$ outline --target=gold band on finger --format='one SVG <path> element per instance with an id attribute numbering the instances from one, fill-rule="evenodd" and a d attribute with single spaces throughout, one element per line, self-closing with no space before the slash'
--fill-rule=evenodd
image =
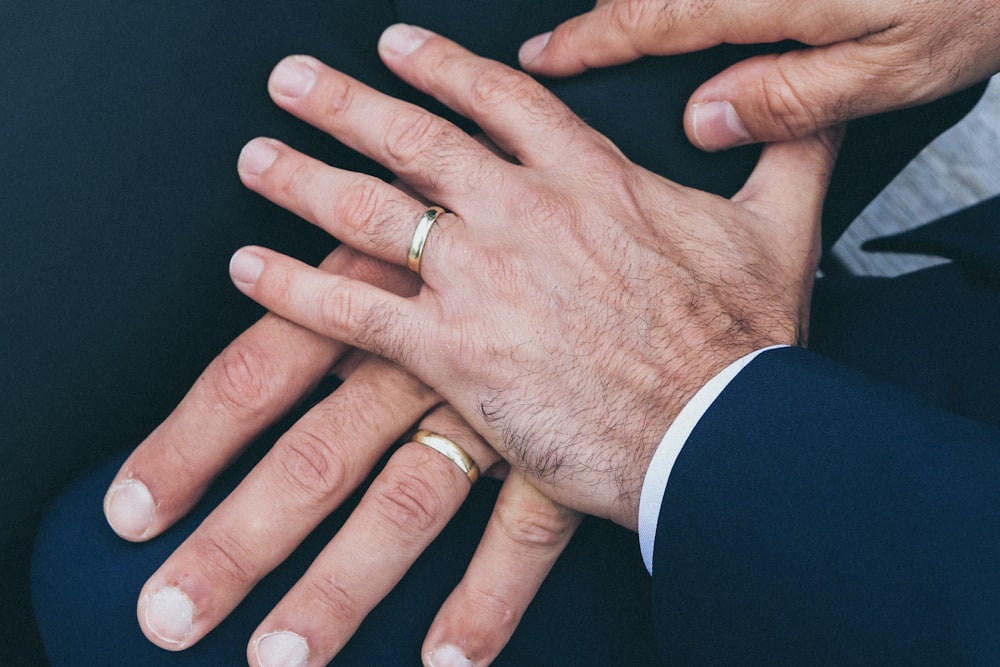
<path id="1" fill-rule="evenodd" d="M 417 431 L 411 440 L 426 446 L 440 453 L 456 465 L 467 477 L 472 484 L 477 481 L 480 473 L 477 465 L 467 453 L 451 440 L 445 437 L 428 430 L 423 429 Z"/>
<path id="2" fill-rule="evenodd" d="M 445 212 L 443 208 L 436 206 L 432 206 L 425 211 L 419 219 L 411 241 L 407 257 L 406 267 L 415 274 L 420 275 L 420 268 L 421 260 L 428 236 L 432 227 L 440 215 Z"/>

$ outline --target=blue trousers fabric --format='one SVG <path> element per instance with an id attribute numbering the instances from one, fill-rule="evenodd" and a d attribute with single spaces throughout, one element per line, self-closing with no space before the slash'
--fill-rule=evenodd
<path id="1" fill-rule="evenodd" d="M 235 176 L 235 158 L 244 142 L 260 133 L 275 136 L 337 166 L 385 175 L 382 169 L 277 109 L 267 100 L 264 85 L 270 68 L 287 53 L 309 53 L 381 89 L 454 116 L 394 79 L 378 61 L 373 47 L 383 27 L 398 20 L 420 24 L 456 39 L 479 53 L 513 64 L 519 42 L 593 6 L 589 0 L 420 2 L 365 0 L 242 4 L 239 8 L 191 1 L 139 4 L 105 0 L 54 7 L 15 0 L 0 7 L 0 80 L 8 93 L 0 98 L 5 157 L 0 166 L 6 191 L 0 202 L 6 245 L 0 264 L 5 325 L 0 332 L 0 361 L 8 387 L 0 408 L 0 428 L 4 434 L 2 566 L 12 582 L 0 605 L 0 623 L 23 642 L 0 646 L 0 661 L 27 665 L 38 656 L 27 591 L 28 553 L 43 510 L 60 487 L 103 459 L 134 446 L 165 415 L 212 356 L 259 315 L 259 309 L 233 291 L 224 268 L 233 249 L 257 242 L 315 262 L 334 246 L 325 235 L 243 189 Z M 759 153 L 752 147 L 709 156 L 694 149 L 683 136 L 680 120 L 685 100 L 697 85 L 729 64 L 761 49 L 724 46 L 701 54 L 655 59 L 546 83 L 586 120 L 613 139 L 634 160 L 674 180 L 725 195 L 739 189 Z M 93 496 L 115 465 L 107 464 L 59 502 L 40 541 L 35 598 L 51 652 L 61 645 L 76 617 L 58 606 L 77 598 L 99 606 L 77 608 L 77 612 L 115 622 L 90 634 L 97 639 L 129 634 L 113 613 L 102 617 L 101 605 L 129 601 L 177 536 L 141 548 L 110 542 Z M 831 189 L 824 229 L 826 246 L 918 150 L 967 111 L 982 91 L 977 89 L 933 105 L 852 125 Z M 624 538 L 605 526 L 574 543 L 601 543 Z M 611 586 L 611 569 L 595 568 L 592 587 Z M 56 573 L 81 574 L 87 561 L 99 567 L 88 576 L 63 580 Z M 446 578 L 426 578 L 443 592 Z M 482 527 L 471 519 L 463 524 L 474 533 Z M 483 484 L 482 503 L 489 506 L 489 489 Z"/>

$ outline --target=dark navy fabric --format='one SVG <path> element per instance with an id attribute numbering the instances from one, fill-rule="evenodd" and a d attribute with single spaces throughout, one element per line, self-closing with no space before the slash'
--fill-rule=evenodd
<path id="1" fill-rule="evenodd" d="M 654 616 L 663 660 L 676 664 L 997 664 L 1000 660 L 1000 351 L 1000 291 L 988 277 L 1000 267 L 1000 244 L 971 251 L 972 268 L 961 262 L 890 280 L 840 280 L 819 284 L 816 295 L 814 348 L 843 361 L 840 365 L 812 352 L 792 348 L 765 353 L 749 365 L 716 401 L 691 435 L 672 472 L 661 509 L 654 562 Z M 998 229 L 996 200 L 951 218 L 960 233 L 984 238 Z M 944 223 L 914 234 L 948 238 Z"/>
<path id="2" fill-rule="evenodd" d="M 0 217 L 5 232 L 0 277 L 4 325 L 0 330 L 0 374 L 6 381 L 0 416 L 4 458 L 0 564 L 9 580 L 0 602 L 0 624 L 20 641 L 0 643 L 0 663 L 28 665 L 40 659 L 26 582 L 30 547 L 44 509 L 61 486 L 113 453 L 130 449 L 164 417 L 209 360 L 260 312 L 232 289 L 225 267 L 234 248 L 251 242 L 267 245 L 313 262 L 334 246 L 325 235 L 243 189 L 235 174 L 235 159 L 244 142 L 259 134 L 272 135 L 335 165 L 385 175 L 381 169 L 272 106 L 264 86 L 271 67 L 287 53 L 310 53 L 389 93 L 440 108 L 399 82 L 377 60 L 374 45 L 384 26 L 399 20 L 427 25 L 484 54 L 513 64 L 520 41 L 592 6 L 591 1 L 399 2 L 380 0 L 227 4 L 189 1 L 141 3 L 106 0 L 56 5 L 13 0 L 0 6 L 0 131 L 4 144 Z M 724 47 L 701 54 L 652 60 L 545 83 L 639 163 L 682 183 L 729 195 L 747 177 L 759 151 L 751 147 L 710 156 L 693 149 L 683 136 L 680 113 L 691 90 L 715 72 L 754 51 L 745 47 Z M 824 231 L 826 245 L 925 143 L 962 116 L 979 96 L 980 88 L 930 106 L 852 125 L 833 181 Z M 150 573 L 163 552 L 109 546 L 98 506 L 69 508 L 94 501 L 99 476 L 82 483 L 59 503 L 48 525 L 57 527 L 61 516 L 74 527 L 47 531 L 39 554 L 64 555 L 35 569 L 40 616 L 53 620 L 47 635 L 50 646 L 58 645 L 72 616 L 62 617 L 54 605 L 75 597 L 71 582 L 51 575 L 91 560 L 109 575 L 141 568 Z M 127 607 L 135 596 L 122 586 L 95 600 Z M 100 641 L 126 633 L 115 623 L 89 636 Z M 102 588 L 96 572 L 80 587 Z"/>
<path id="3" fill-rule="evenodd" d="M 978 281 L 993 286 L 1000 284 L 1000 263 L 996 262 L 1000 246 L 1000 198 L 993 198 L 969 208 L 905 232 L 868 241 L 863 246 L 864 250 L 890 252 L 925 254 L 954 260 L 962 269 L 973 274 Z"/>
<path id="4" fill-rule="evenodd" d="M 103 524 L 101 500 L 122 459 L 116 457 L 76 482 L 51 508 L 40 534 L 33 567 L 33 595 L 48 657 L 53 665 L 244 665 L 249 634 L 303 573 L 354 507 L 354 499 L 324 522 L 283 565 L 261 582 L 237 610 L 201 642 L 179 654 L 154 647 L 140 632 L 136 619 L 137 592 L 153 571 L 230 491 L 247 469 L 247 461 L 220 481 L 196 510 L 166 534 L 147 544 L 132 544 L 116 538 Z M 638 665 L 656 664 L 650 616 L 650 581 L 640 561 L 634 534 L 605 522 L 593 520 L 585 522 L 529 610 L 517 635 L 495 664 L 508 666 L 565 664 Z M 418 665 L 421 644 L 434 615 L 461 577 L 475 549 L 497 495 L 498 483 L 487 478 L 478 484 L 461 510 L 385 601 L 374 610 L 335 661 L 337 665 Z M 571 612 L 568 631 L 553 631 L 553 622 Z"/>

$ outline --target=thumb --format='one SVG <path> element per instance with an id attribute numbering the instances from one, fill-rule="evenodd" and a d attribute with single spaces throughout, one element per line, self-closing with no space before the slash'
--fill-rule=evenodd
<path id="1" fill-rule="evenodd" d="M 652 3 L 636 2 L 626 3 L 604 0 L 592 10 L 565 21 L 552 31 L 532 38 L 525 42 L 519 50 L 519 62 L 526 71 L 545 76 L 568 76 L 580 73 L 588 69 L 615 65 L 633 61 L 645 54 L 641 47 L 651 36 L 655 24 L 643 20 L 644 12 L 631 9 Z"/>
<path id="2" fill-rule="evenodd" d="M 915 82 L 907 81 L 906 69 L 901 69 L 891 53 L 852 41 L 780 54 L 760 56 L 737 63 L 701 86 L 691 96 L 684 117 L 685 130 L 692 143 L 705 150 L 715 151 L 751 143 L 785 141 L 814 134 L 818 130 L 861 117 L 910 104 Z"/>
<path id="3" fill-rule="evenodd" d="M 823 204 L 835 160 L 843 135 L 843 126 L 837 126 L 797 141 L 765 145 L 758 164 L 745 185 L 732 199 L 741 204 L 756 215 L 756 235 L 772 250 L 771 257 L 778 272 L 771 276 L 782 288 L 783 294 L 792 299 L 789 306 L 797 312 L 797 343 L 804 345 L 808 339 L 810 312 L 810 295 L 821 253 L 821 220 Z"/>
<path id="4" fill-rule="evenodd" d="M 844 133 L 843 126 L 836 126 L 799 140 L 765 145 L 758 164 L 744 186 L 732 199 L 754 213 L 761 222 L 760 236 L 769 240 L 772 247 L 781 248 L 783 255 L 793 260 L 806 256 L 818 258 L 820 224 L 824 201 L 836 158 Z"/>

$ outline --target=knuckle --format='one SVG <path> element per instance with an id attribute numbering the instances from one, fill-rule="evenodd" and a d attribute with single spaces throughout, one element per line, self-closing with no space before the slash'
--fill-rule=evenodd
<path id="1" fill-rule="evenodd" d="M 512 507 L 499 502 L 495 509 L 497 523 L 507 538 L 516 545 L 529 548 L 546 550 L 561 546 L 573 529 L 574 522 L 570 521 L 565 511 L 551 503 L 546 501 L 522 503 Z"/>
<path id="2" fill-rule="evenodd" d="M 473 77 L 470 87 L 471 97 L 474 105 L 480 109 L 488 109 L 497 107 L 511 100 L 521 100 L 533 98 L 535 91 L 535 87 L 531 81 L 522 75 L 505 67 L 491 64 L 480 68 L 479 72 Z"/>
<path id="3" fill-rule="evenodd" d="M 347 469 L 342 450 L 331 445 L 330 439 L 306 426 L 300 426 L 287 435 L 279 447 L 274 450 L 285 487 L 296 490 L 299 496 L 315 503 L 322 503 L 333 493 L 343 486 Z"/>
<path id="4" fill-rule="evenodd" d="M 380 194 L 381 190 L 380 182 L 374 177 L 365 176 L 354 179 L 346 185 L 340 196 L 333 198 L 333 207 L 332 216 L 334 220 L 344 224 L 356 231 L 363 231 L 369 228 L 371 222 L 378 217 L 382 207 Z"/>
<path id="5" fill-rule="evenodd" d="M 624 34 L 641 34 L 653 25 L 657 26 L 661 24 L 664 17 L 669 17 L 668 8 L 674 3 L 656 3 L 664 6 L 659 9 L 655 9 L 654 4 L 646 0 L 621 0 L 613 3 L 610 9 L 610 20 L 612 28 Z M 657 19 L 656 23 L 651 23 L 651 19 Z"/>
<path id="6" fill-rule="evenodd" d="M 592 144 L 581 150 L 578 158 L 577 165 L 583 173 L 585 178 L 597 188 L 604 190 L 610 190 L 619 195 L 623 202 L 629 202 L 632 198 L 636 183 L 636 171 L 631 168 L 632 164 L 611 141 L 604 137 L 598 137 Z"/>
<path id="7" fill-rule="evenodd" d="M 314 166 L 308 161 L 296 159 L 288 161 L 284 168 L 276 177 L 275 187 L 283 201 L 303 202 L 308 212 L 314 216 L 318 211 L 313 210 L 315 198 L 310 196 L 314 188 L 312 186 L 315 173 Z"/>
<path id="8" fill-rule="evenodd" d="M 337 285 L 321 291 L 318 296 L 316 305 L 318 318 L 322 333 L 326 333 L 342 331 L 347 324 L 361 315 L 360 310 L 356 310 L 362 305 L 359 299 L 341 285 Z"/>
<path id="9" fill-rule="evenodd" d="M 516 203 L 521 209 L 520 213 L 523 220 L 549 228 L 566 226 L 569 208 L 563 196 L 559 193 L 550 189 L 537 187 L 527 189 L 522 194 L 522 198 Z"/>
<path id="10" fill-rule="evenodd" d="M 492 637 L 508 637 L 516 629 L 524 610 L 509 601 L 504 594 L 488 589 L 479 589 L 469 600 L 469 605 L 472 607 L 466 617 L 488 626 Z"/>
<path id="11" fill-rule="evenodd" d="M 384 135 L 385 151 L 393 160 L 402 165 L 408 165 L 417 162 L 422 154 L 430 148 L 440 144 L 444 136 L 443 123 L 430 114 L 417 109 L 410 109 L 396 114 L 389 122 Z"/>
<path id="12" fill-rule="evenodd" d="M 197 564 L 205 572 L 211 581 L 239 589 L 248 588 L 256 582 L 258 568 L 251 549 L 241 543 L 236 536 L 224 535 L 203 535 L 196 538 L 193 545 Z"/>
<path id="13" fill-rule="evenodd" d="M 347 77 L 337 76 L 333 77 L 326 77 L 322 88 L 321 111 L 323 118 L 333 120 L 336 116 L 341 115 L 351 106 L 356 91 L 355 87 Z"/>
<path id="14" fill-rule="evenodd" d="M 358 344 L 379 357 L 405 364 L 407 352 L 412 344 L 412 337 L 408 336 L 405 328 L 400 322 L 399 313 L 390 305 L 375 305 L 362 312 L 357 312 L 354 316 L 359 332 L 357 336 Z"/>
<path id="15" fill-rule="evenodd" d="M 391 464 L 379 478 L 379 483 L 372 486 L 373 500 L 377 512 L 386 521 L 388 526 L 398 531 L 401 536 L 411 535 L 415 538 L 435 528 L 440 521 L 446 505 L 437 490 L 436 477 L 431 471 L 430 466 L 410 465 L 402 465 L 397 462 L 395 466 Z M 442 481 L 440 487 L 445 489 L 449 483 Z"/>
<path id="16" fill-rule="evenodd" d="M 266 352 L 244 340 L 225 349 L 217 358 L 218 372 L 209 374 L 213 384 L 212 389 L 222 410 L 238 417 L 246 418 L 259 412 L 269 401 L 272 395 L 270 380 L 272 372 Z"/>
<path id="17" fill-rule="evenodd" d="M 355 593 L 356 587 L 341 580 L 331 573 L 327 573 L 309 577 L 305 583 L 305 596 L 324 618 L 340 624 L 353 625 L 359 623 L 365 611 L 361 602 Z"/>
<path id="18" fill-rule="evenodd" d="M 800 85 L 797 74 L 783 67 L 780 58 L 777 62 L 776 74 L 775 78 L 765 78 L 760 87 L 763 97 L 763 110 L 782 137 L 799 137 L 809 133 L 820 127 L 822 123 L 817 104 L 807 98 L 805 91 L 811 90 L 808 83 Z M 833 110 L 836 115 L 849 114 L 851 110 L 842 108 Z M 840 105 L 846 102 L 842 99 Z"/>

